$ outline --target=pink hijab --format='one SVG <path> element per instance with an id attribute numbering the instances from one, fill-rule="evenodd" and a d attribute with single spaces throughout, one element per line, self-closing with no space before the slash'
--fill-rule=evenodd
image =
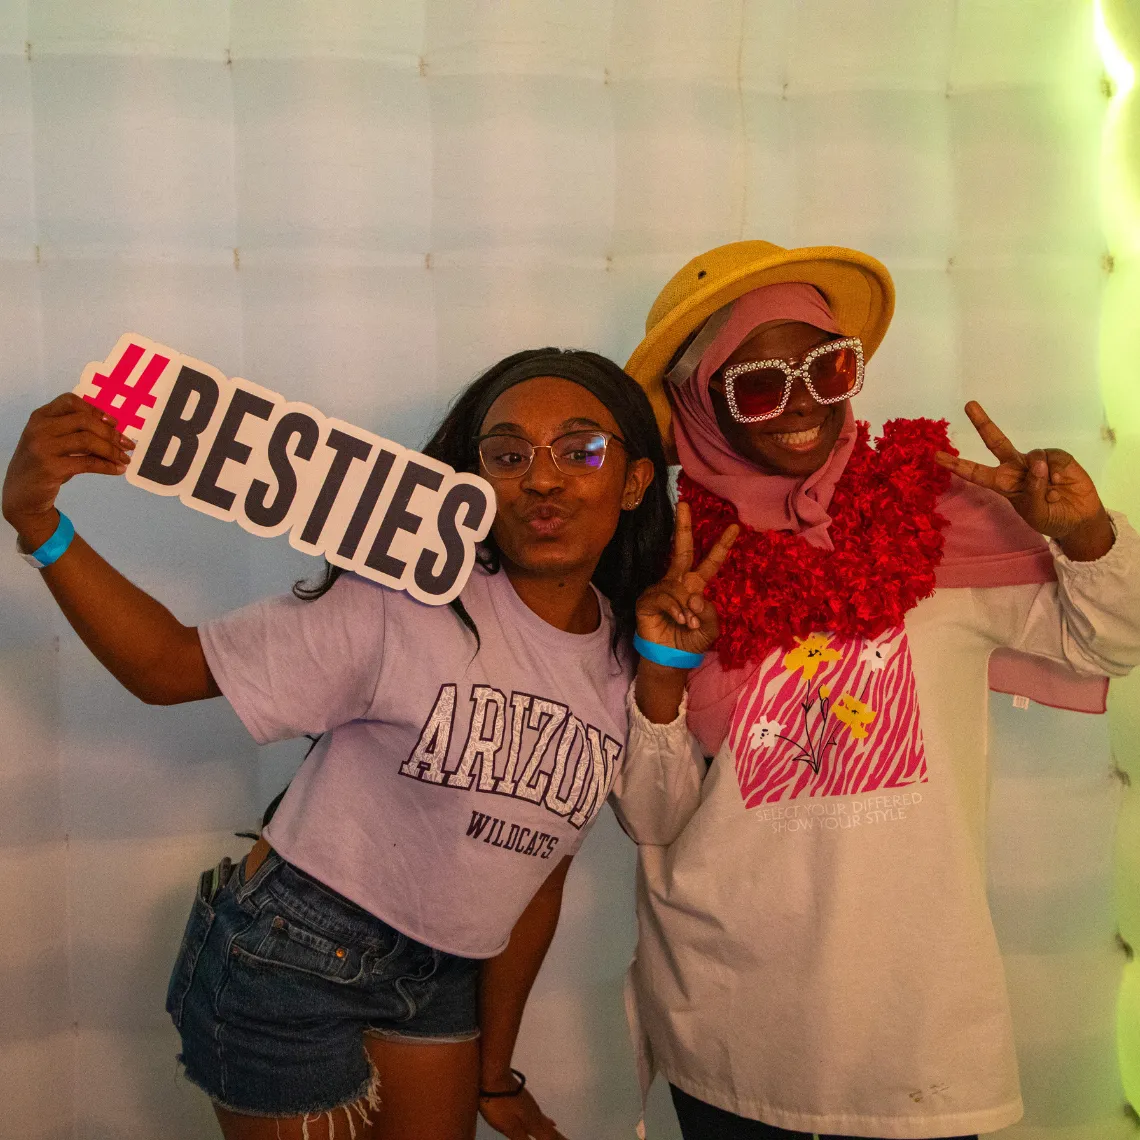
<path id="1" fill-rule="evenodd" d="M 845 421 L 838 440 L 825 465 L 805 479 L 767 474 L 736 452 L 718 427 L 708 382 L 734 351 L 762 324 L 780 319 L 797 321 L 836 335 L 842 334 L 819 291 L 807 284 L 789 283 L 767 286 L 745 294 L 734 303 L 727 321 L 700 360 L 695 372 L 683 386 L 672 389 L 676 446 L 681 466 L 690 477 L 716 495 L 733 503 L 742 521 L 755 529 L 787 530 L 802 534 L 811 545 L 833 548 L 827 533 L 831 520 L 826 510 L 853 448 L 856 436 L 854 416 L 848 403 Z"/>
<path id="2" fill-rule="evenodd" d="M 753 528 L 797 532 L 812 546 L 832 550 L 828 509 L 836 485 L 853 450 L 856 435 L 854 415 L 848 402 L 843 428 L 829 457 L 820 469 L 803 479 L 768 474 L 737 453 L 721 433 L 709 393 L 709 379 L 759 325 L 776 320 L 797 321 L 836 335 L 842 334 L 822 295 L 811 284 L 787 283 L 762 287 L 739 297 L 691 376 L 670 389 L 678 456 L 687 476 L 735 506 L 741 521 Z M 979 587 L 1041 583 L 1056 579 L 1052 557 L 1044 538 L 1027 525 L 1004 498 L 955 477 L 937 509 L 948 521 L 944 554 L 935 576 L 938 588 Z M 1085 712 L 1105 711 L 1107 679 L 1081 678 L 1045 659 L 1002 649 L 990 657 L 989 684 L 996 691 L 1028 696 L 1043 704 Z M 708 752 L 714 753 L 722 743 L 736 695 L 759 665 L 725 672 L 714 653 L 690 677 L 689 724 Z"/>

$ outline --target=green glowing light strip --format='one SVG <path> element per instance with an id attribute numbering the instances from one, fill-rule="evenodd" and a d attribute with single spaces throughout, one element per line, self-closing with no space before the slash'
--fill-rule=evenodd
<path id="1" fill-rule="evenodd" d="M 1101 391 L 1118 441 L 1110 463 L 1125 490 L 1125 498 L 1135 501 L 1135 480 L 1127 474 L 1140 461 L 1140 397 L 1130 359 L 1134 313 L 1140 310 L 1140 293 L 1134 274 L 1118 275 L 1123 266 L 1134 259 L 1140 245 L 1137 205 L 1132 187 L 1137 184 L 1136 153 L 1124 145 L 1128 119 L 1134 117 L 1136 67 L 1113 37 L 1105 17 L 1104 0 L 1094 0 L 1094 36 L 1108 81 L 1109 102 L 1104 122 L 1101 193 L 1105 230 L 1117 275 L 1110 285 L 1102 318 L 1101 343 Z M 1139 897 L 1140 846 L 1130 840 L 1137 813 L 1137 760 L 1140 755 L 1140 720 L 1128 711 L 1138 688 L 1135 677 L 1113 683 L 1110 716 L 1115 762 L 1132 779 L 1123 796 L 1116 853 L 1117 908 L 1122 937 L 1135 942 L 1140 931 Z M 1132 1106 L 1140 1108 L 1140 960 L 1125 964 L 1117 1006 L 1117 1043 L 1121 1076 L 1126 1097 Z"/>
<path id="2" fill-rule="evenodd" d="M 1094 36 L 1105 71 L 1111 81 L 1113 99 L 1120 99 L 1130 91 L 1135 82 L 1135 68 L 1114 40 L 1107 26 L 1104 16 L 1102 0 L 1096 0 L 1094 7 Z"/>

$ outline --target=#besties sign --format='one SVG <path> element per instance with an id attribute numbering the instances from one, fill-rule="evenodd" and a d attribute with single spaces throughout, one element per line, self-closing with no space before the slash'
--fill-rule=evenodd
<path id="1" fill-rule="evenodd" d="M 440 462 L 242 379 L 225 377 L 216 369 L 136 334 L 126 334 L 105 362 L 88 364 L 74 393 L 117 421 L 119 431 L 138 441 L 125 475 L 130 483 L 163 496 L 178 496 L 185 505 L 219 519 L 234 521 L 254 535 L 275 536 L 288 532 L 292 546 L 433 605 L 447 604 L 461 592 L 474 564 L 476 543 L 489 532 L 496 500 L 491 485 L 475 475 L 458 472 Z"/>

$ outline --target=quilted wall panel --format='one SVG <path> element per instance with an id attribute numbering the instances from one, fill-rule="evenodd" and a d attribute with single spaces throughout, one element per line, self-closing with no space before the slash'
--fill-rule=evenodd
<path id="1" fill-rule="evenodd" d="M 1107 105 L 1090 4 L 1077 0 L 403 0 L 381 5 L 355 1 L 0 0 L 0 445 L 7 454 L 29 410 L 67 387 L 128 328 L 415 446 L 457 388 L 504 353 L 538 343 L 586 345 L 625 359 L 660 284 L 700 248 L 742 237 L 863 247 L 889 264 L 899 285 L 899 311 L 858 408 L 863 416 L 947 415 L 967 453 L 980 455 L 960 406 L 977 397 L 1023 446 L 1064 445 L 1100 474 L 1110 456 L 1097 371 L 1103 305 L 1115 296 L 1100 213 L 1101 131 Z M 0 773 L 0 905 L 12 923 L 0 951 L 0 1137 L 99 1140 L 213 1136 L 209 1106 L 177 1076 L 161 998 L 197 870 L 229 851 L 298 764 L 299 745 L 256 749 L 227 707 L 148 710 L 115 687 L 52 610 L 36 577 L 16 564 L 3 578 L 0 678 L 9 745 Z M 1124 957 L 1115 940 L 1112 842 L 1119 795 L 1105 722 L 1035 707 L 1024 712 L 994 698 L 991 891 L 1014 1001 L 1028 1113 L 1010 1140 L 1116 1140 L 1132 1133 L 1116 1061 L 1115 1003 Z M 620 1005 L 620 981 L 632 944 L 632 850 L 606 817 L 576 862 L 559 935 L 529 1008 L 516 1061 L 568 1136 L 629 1137 L 639 1109 Z M 82 531 L 123 570 L 191 622 L 287 585 L 312 567 L 284 543 L 261 541 L 123 485 L 93 480 L 69 485 L 62 500 Z M 678 1135 L 660 1087 L 648 1109 L 651 1137 Z"/>

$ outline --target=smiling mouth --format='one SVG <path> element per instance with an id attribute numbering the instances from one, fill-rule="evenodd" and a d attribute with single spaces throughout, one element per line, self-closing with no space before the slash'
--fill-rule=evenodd
<path id="1" fill-rule="evenodd" d="M 778 445 L 791 450 L 806 451 L 813 449 L 819 442 L 822 435 L 822 423 L 812 428 L 796 432 L 782 433 L 771 433 L 769 438 Z"/>

